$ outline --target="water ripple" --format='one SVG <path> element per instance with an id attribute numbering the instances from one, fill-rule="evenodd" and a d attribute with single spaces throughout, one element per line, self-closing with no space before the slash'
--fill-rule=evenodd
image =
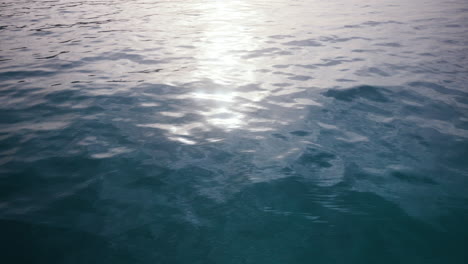
<path id="1" fill-rule="evenodd" d="M 226 1 L 121 1 L 24 1 L 6 0 L 0 4 L 0 229 L 7 239 L 12 258 L 48 263 L 61 252 L 60 263 L 90 262 L 143 263 L 371 263 L 461 263 L 466 257 L 463 240 L 466 236 L 468 169 L 468 109 L 467 10 L 465 1 L 373 1 L 369 2 L 232 0 Z M 26 243 L 30 258 L 13 246 Z"/>

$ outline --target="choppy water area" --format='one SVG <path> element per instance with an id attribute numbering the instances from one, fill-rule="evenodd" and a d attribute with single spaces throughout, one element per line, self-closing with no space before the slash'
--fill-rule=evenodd
<path id="1" fill-rule="evenodd" d="M 468 211 L 468 1 L 405 1 L 225 0 L 47 1 L 5 0 L 0 3 L 0 233 L 3 263 L 400 263 L 467 263 Z"/>

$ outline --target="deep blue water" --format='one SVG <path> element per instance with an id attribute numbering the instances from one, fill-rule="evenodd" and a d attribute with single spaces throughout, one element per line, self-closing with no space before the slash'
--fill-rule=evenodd
<path id="1" fill-rule="evenodd" d="M 0 6 L 0 263 L 201 263 L 205 264 L 366 263 L 468 263 L 468 0 L 365 1 L 267 0 L 88 0 L 2 0 Z"/>

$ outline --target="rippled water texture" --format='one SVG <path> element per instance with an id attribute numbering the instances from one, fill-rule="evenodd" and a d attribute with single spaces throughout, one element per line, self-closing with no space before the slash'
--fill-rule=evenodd
<path id="1" fill-rule="evenodd" d="M 468 263 L 468 58 L 468 1 L 379 0 L 331 1 L 305 0 L 170 0 L 59 1 L 3 0 L 0 4 L 0 234 L 1 263 L 211 263 L 215 264 L 372 263 Z"/>

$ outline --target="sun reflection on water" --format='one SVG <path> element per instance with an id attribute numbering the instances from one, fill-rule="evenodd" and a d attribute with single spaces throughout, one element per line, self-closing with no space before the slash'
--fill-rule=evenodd
<path id="1" fill-rule="evenodd" d="M 187 92 L 168 96 L 167 99 L 186 100 L 193 101 L 194 108 L 192 113 L 203 119 L 187 123 L 187 118 L 181 123 L 174 123 L 140 124 L 140 126 L 157 128 L 165 131 L 167 138 L 186 144 L 195 144 L 211 140 L 203 135 L 214 130 L 229 132 L 236 130 L 256 133 L 272 130 L 273 121 L 256 118 L 254 113 L 265 108 L 261 105 L 272 92 L 263 88 L 259 70 L 265 65 L 256 57 L 250 58 L 245 55 L 263 49 L 265 44 L 254 32 L 255 25 L 259 25 L 269 17 L 256 8 L 250 2 L 243 0 L 235 1 L 202 1 L 191 6 L 190 12 L 198 15 L 192 31 L 196 33 L 192 40 L 197 43 L 189 53 L 195 63 L 190 65 L 190 71 L 186 71 L 184 76 L 176 75 L 181 79 L 170 79 L 169 83 L 175 86 L 187 88 Z M 162 112 L 160 115 L 183 119 L 187 112 Z"/>
<path id="2" fill-rule="evenodd" d="M 256 66 L 242 58 L 238 51 L 243 50 L 251 50 L 256 48 L 257 44 L 249 29 L 248 23 L 258 20 L 260 15 L 255 9 L 250 7 L 248 3 L 243 1 L 216 1 L 205 3 L 199 8 L 205 10 L 201 19 L 207 22 L 203 24 L 200 48 L 195 56 L 198 63 L 197 67 L 193 72 L 195 79 L 210 79 L 221 85 L 226 85 L 235 84 L 240 85 L 255 82 L 255 77 L 254 73 Z"/>
<path id="3" fill-rule="evenodd" d="M 192 74 L 198 80 L 208 79 L 216 85 L 223 88 L 210 91 L 203 87 L 199 88 L 193 95 L 193 99 L 200 101 L 209 100 L 211 110 L 199 112 L 206 118 L 206 122 L 227 131 L 243 128 L 247 125 L 246 114 L 238 111 L 244 107 L 239 99 L 247 97 L 243 92 L 238 91 L 237 87 L 254 83 L 256 66 L 242 57 L 238 51 L 254 49 L 257 45 L 253 35 L 249 31 L 247 23 L 257 20 L 260 15 L 244 1 L 216 1 L 205 4 L 202 8 L 210 11 L 204 13 L 203 20 L 209 21 L 203 29 L 203 42 L 196 56 L 198 64 Z M 247 96 L 249 100 L 261 100 L 258 95 L 254 98 Z"/>

